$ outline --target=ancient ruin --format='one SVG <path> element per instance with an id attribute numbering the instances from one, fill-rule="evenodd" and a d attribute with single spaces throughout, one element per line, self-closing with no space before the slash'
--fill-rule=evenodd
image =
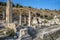
<path id="1" fill-rule="evenodd" d="M 24 9 L 24 8 L 16 8 L 16 7 L 12 7 L 12 0 L 7 0 L 7 5 L 6 8 L 2 11 L 2 14 L 3 16 L 2 16 L 2 20 L 0 20 L 1 22 L 0 23 L 2 24 L 0 26 L 2 26 L 3 27 L 4 26 L 4 29 L 3 30 L 0 30 L 0 32 L 2 31 L 4 35 L 2 35 L 2 33 L 0 33 L 0 37 L 8 37 L 10 34 L 13 34 L 14 31 L 14 37 L 16 40 L 58 40 L 60 38 L 60 27 L 59 26 L 60 26 L 60 19 L 59 18 L 60 16 L 57 15 L 54 15 L 53 19 L 50 20 L 44 19 L 44 16 L 43 16 L 43 18 L 40 18 L 40 16 L 39 13 L 37 13 L 39 10 L 38 11 L 32 12 L 30 8 L 28 8 L 30 10 Z M 13 14 L 14 12 L 13 12 L 13 9 L 15 11 L 16 14 Z M 16 13 L 16 10 L 19 14 Z M 43 12 L 43 15 L 44 15 L 44 12 Z M 45 17 L 48 17 L 45 15 Z M 14 16 L 14 15 L 16 15 Z M 16 16 L 18 16 L 16 17 Z M 7 33 L 7 32 L 9 32 Z M 24 10 L 23 10 L 24 9 Z M 44 11 L 44 10 L 43 10 Z M 26 12 L 26 13 L 25 13 Z M 37 15 L 38 15 L 38 16 Z M 42 17 L 42 16 L 41 16 Z M 8 40 L 8 39 L 7 40 Z"/>

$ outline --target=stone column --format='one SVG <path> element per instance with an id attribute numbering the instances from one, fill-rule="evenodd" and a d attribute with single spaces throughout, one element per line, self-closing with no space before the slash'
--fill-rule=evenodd
<path id="1" fill-rule="evenodd" d="M 26 25 L 26 15 L 24 18 L 24 22 Z"/>
<path id="2" fill-rule="evenodd" d="M 28 23 L 28 26 L 31 26 L 31 12 L 29 11 Z"/>
<path id="3" fill-rule="evenodd" d="M 9 28 L 15 32 L 16 32 L 16 28 L 14 23 L 12 23 L 12 2 L 11 1 L 13 0 L 8 0 L 6 10 L 6 29 L 8 27 Z"/>
<path id="4" fill-rule="evenodd" d="M 21 12 L 20 10 L 19 21 L 19 25 L 21 25 Z"/>
<path id="5" fill-rule="evenodd" d="M 7 25 L 8 23 L 12 23 L 12 5 L 11 0 L 8 0 L 6 10 L 6 21 Z"/>
<path id="6" fill-rule="evenodd" d="M 5 18 L 5 14 L 3 10 L 3 20 Z"/>
<path id="7" fill-rule="evenodd" d="M 18 36 L 19 40 L 21 40 L 22 36 L 26 35 L 27 36 L 26 34 L 28 34 L 27 29 L 28 28 L 23 28 L 25 29 L 20 29 L 19 34 L 19 38 Z"/>

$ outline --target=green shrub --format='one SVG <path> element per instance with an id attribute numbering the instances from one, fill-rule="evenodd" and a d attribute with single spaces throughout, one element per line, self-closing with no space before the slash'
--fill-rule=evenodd
<path id="1" fill-rule="evenodd" d="M 48 17 L 45 18 L 49 20 L 53 19 L 53 17 L 51 16 Z"/>

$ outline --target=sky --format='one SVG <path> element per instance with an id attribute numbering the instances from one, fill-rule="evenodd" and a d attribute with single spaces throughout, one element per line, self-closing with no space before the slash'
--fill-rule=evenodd
<path id="1" fill-rule="evenodd" d="M 15 4 L 17 4 L 17 3 L 22 5 L 25 6 L 31 6 L 31 7 L 40 9 L 40 8 L 53 10 L 55 9 L 60 10 L 60 0 L 13 0 L 11 1 Z M 6 0 L 0 0 L 1 1 L 6 2 Z"/>

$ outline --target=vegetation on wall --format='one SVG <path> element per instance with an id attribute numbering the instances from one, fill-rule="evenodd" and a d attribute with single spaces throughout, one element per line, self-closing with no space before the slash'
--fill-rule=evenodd
<path id="1" fill-rule="evenodd" d="M 53 19 L 53 17 L 51 16 L 48 17 L 45 18 L 49 20 Z"/>

